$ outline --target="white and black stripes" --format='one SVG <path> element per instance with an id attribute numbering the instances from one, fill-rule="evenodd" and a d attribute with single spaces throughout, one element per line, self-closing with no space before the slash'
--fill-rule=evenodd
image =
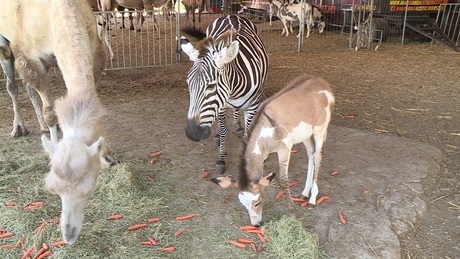
<path id="1" fill-rule="evenodd" d="M 240 110 L 244 110 L 245 134 L 257 109 L 268 69 L 268 56 L 264 45 L 257 33 L 257 29 L 251 21 L 235 15 L 229 15 L 215 20 L 206 30 L 206 37 L 199 42 L 196 49 L 185 37 L 181 38 L 181 47 L 194 63 L 188 74 L 187 81 L 190 94 L 190 103 L 186 130 L 186 134 L 191 140 L 199 141 L 210 136 L 210 127 L 219 115 L 218 131 L 219 139 L 219 154 L 218 169 L 222 174 L 225 170 L 225 138 L 227 133 L 226 116 L 223 110 L 228 108 Z"/>

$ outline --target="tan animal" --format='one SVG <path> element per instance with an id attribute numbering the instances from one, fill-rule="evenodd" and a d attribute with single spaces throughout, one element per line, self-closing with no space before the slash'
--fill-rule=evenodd
<path id="1" fill-rule="evenodd" d="M 50 191 L 59 195 L 62 202 L 61 225 L 62 238 L 70 245 L 76 241 L 82 227 L 84 213 L 83 212 L 86 202 L 93 192 L 102 163 L 107 164 L 108 152 L 102 121 L 104 111 L 96 91 L 96 83 L 104 67 L 105 55 L 101 42 L 97 35 L 95 18 L 87 0 L 3 0 L 0 12 L 0 35 L 9 42 L 15 58 L 16 68 L 23 79 L 37 90 L 42 100 L 44 117 L 50 130 L 51 142 L 46 136 L 42 136 L 43 145 L 50 155 L 50 171 L 46 178 L 46 186 Z M 51 66 L 58 66 L 63 76 L 68 94 L 58 100 L 55 105 L 50 87 L 48 71 Z M 63 139 L 58 141 L 57 129 L 58 117 Z"/>
<path id="2" fill-rule="evenodd" d="M 304 143 L 308 154 L 308 167 L 305 187 L 301 196 L 310 197 L 309 203 L 315 205 L 318 192 L 317 179 L 322 158 L 322 148 L 325 140 L 334 102 L 334 96 L 329 84 L 321 78 L 308 75 L 301 75 L 290 82 L 286 87 L 263 103 L 261 105 L 254 119 L 249 136 L 241 162 L 238 182 L 224 177 L 213 178 L 213 181 L 223 187 L 239 187 L 240 191 L 238 196 L 240 201 L 246 208 L 249 214 L 252 225 L 261 225 L 263 221 L 262 215 L 264 194 L 263 187 L 268 186 L 275 176 L 275 172 L 263 177 L 264 162 L 270 153 L 276 152 L 278 156 L 280 184 L 285 191 L 289 200 L 289 209 L 293 209 L 293 205 L 288 185 L 288 170 L 292 146 L 297 143 Z"/>
<path id="3" fill-rule="evenodd" d="M 196 25 L 195 12 L 197 8 L 198 10 L 198 15 L 199 29 L 201 26 L 201 14 L 204 7 L 204 1 L 202 0 L 183 0 L 182 2 L 186 10 L 186 26 L 190 28 L 189 15 L 190 14 L 192 14 L 192 27 L 196 29 L 195 23 Z"/>

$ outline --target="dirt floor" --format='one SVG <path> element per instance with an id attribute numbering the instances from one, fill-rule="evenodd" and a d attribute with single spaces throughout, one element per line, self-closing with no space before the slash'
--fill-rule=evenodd
<path id="1" fill-rule="evenodd" d="M 371 133 L 375 132 L 426 143 L 442 150 L 443 156 L 438 168 L 425 176 L 421 181 L 423 188 L 421 197 L 427 205 L 426 210 L 407 231 L 398 234 L 402 258 L 457 258 L 460 253 L 460 161 L 458 154 L 460 143 L 459 91 L 460 87 L 460 54 L 441 46 L 413 44 L 409 45 L 384 45 L 376 51 L 339 49 L 318 51 L 303 50 L 300 54 L 296 50 L 269 52 L 270 66 L 264 92 L 264 99 L 276 92 L 294 77 L 305 72 L 323 77 L 333 85 L 336 98 L 336 105 L 331 122 L 332 126 L 349 128 Z M 191 64 L 187 59 L 182 64 L 159 68 L 106 71 L 99 82 L 99 93 L 109 113 L 106 120 L 111 127 L 106 129 L 113 152 L 124 157 L 142 157 L 157 149 L 177 150 L 182 156 L 175 163 L 187 173 L 185 165 L 201 154 L 193 149 L 184 150 L 184 146 L 196 145 L 210 150 L 206 157 L 207 168 L 212 168 L 217 158 L 217 152 L 210 141 L 197 144 L 189 142 L 184 135 L 178 139 L 176 133 L 183 133 L 187 111 L 188 92 L 185 80 Z M 0 102 L 3 108 L 0 114 L 0 123 L 5 127 L 11 125 L 12 119 L 11 105 L 7 91 L 3 87 L 0 91 Z M 39 128 L 26 94 L 21 93 L 21 105 L 27 126 L 36 132 Z M 62 93 L 63 81 L 53 77 L 52 84 L 59 85 L 55 93 Z M 228 145 L 229 153 L 239 154 L 238 143 Z M 154 136 L 167 143 L 165 147 L 156 146 Z M 129 121 L 117 121 L 117 113 L 133 119 Z M 163 107 L 153 110 L 156 100 L 160 100 Z M 196 186 L 191 192 L 200 192 L 200 186 Z M 348 190 L 344 189 L 342 195 L 347 195 Z M 163 121 L 154 125 L 152 121 Z M 195 187 L 185 184 L 188 189 Z M 281 39 L 273 37 L 273 42 Z"/>

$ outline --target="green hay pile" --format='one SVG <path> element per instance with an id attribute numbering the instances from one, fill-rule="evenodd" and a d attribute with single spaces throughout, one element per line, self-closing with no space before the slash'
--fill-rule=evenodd
<path id="1" fill-rule="evenodd" d="M 300 221 L 288 216 L 282 216 L 281 220 L 273 220 L 267 223 L 264 228 L 268 230 L 265 235 L 267 240 L 265 247 L 266 252 L 270 255 L 270 258 L 281 258 L 285 259 L 290 258 L 303 258 L 301 259 L 319 258 L 323 256 L 319 248 L 319 243 L 317 235 L 309 232 L 305 229 Z"/>

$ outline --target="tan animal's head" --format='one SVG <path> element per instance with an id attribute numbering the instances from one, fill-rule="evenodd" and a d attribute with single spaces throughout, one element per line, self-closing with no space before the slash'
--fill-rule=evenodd
<path id="1" fill-rule="evenodd" d="M 277 174 L 271 172 L 270 174 L 255 181 L 249 181 L 246 186 L 247 187 L 242 188 L 237 181 L 229 178 L 223 177 L 213 178 L 212 181 L 217 184 L 224 188 L 233 187 L 239 187 L 240 191 L 238 194 L 239 201 L 244 205 L 247 210 L 250 217 L 251 224 L 255 226 L 261 226 L 263 223 L 262 213 L 263 211 L 263 204 L 264 192 L 263 187 L 268 186 Z"/>
<path id="2" fill-rule="evenodd" d="M 84 208 L 87 201 L 94 191 L 98 175 L 101 168 L 100 156 L 102 147 L 105 139 L 101 136 L 96 142 L 90 145 L 78 141 L 74 138 L 64 138 L 59 143 L 55 143 L 42 136 L 42 142 L 45 149 L 49 154 L 51 159 L 51 169 L 45 180 L 45 186 L 51 192 L 59 195 L 62 201 L 61 226 L 62 237 L 65 242 L 71 244 L 75 243 L 82 227 L 84 215 Z"/>

